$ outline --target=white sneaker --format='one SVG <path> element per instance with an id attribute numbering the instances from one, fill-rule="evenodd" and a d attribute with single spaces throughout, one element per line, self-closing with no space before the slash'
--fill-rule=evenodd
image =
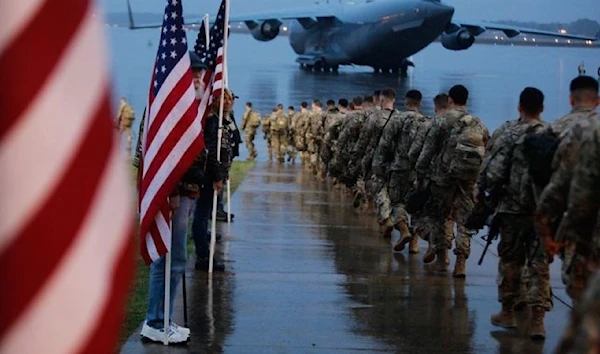
<path id="1" fill-rule="evenodd" d="M 175 322 L 171 321 L 171 327 L 173 328 L 177 331 L 181 333 L 187 337 L 189 337 L 190 333 L 190 329 L 189 328 L 177 325 Z"/>
<path id="2" fill-rule="evenodd" d="M 157 342 L 163 342 L 164 338 L 164 328 L 156 329 L 151 327 L 144 323 L 141 333 L 141 337 L 142 336 L 152 341 Z M 169 329 L 168 340 L 169 344 L 183 343 L 188 340 L 188 336 L 181 332 L 177 330 L 171 325 Z"/>

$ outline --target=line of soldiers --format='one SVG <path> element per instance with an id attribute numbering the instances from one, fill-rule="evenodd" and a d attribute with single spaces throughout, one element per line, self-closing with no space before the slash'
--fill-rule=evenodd
<path id="1" fill-rule="evenodd" d="M 597 221 L 600 203 L 600 117 L 595 110 L 599 103 L 598 82 L 590 76 L 580 76 L 572 81 L 570 88 L 572 112 L 551 123 L 542 122 L 544 95 L 539 89 L 528 87 L 519 96 L 519 118 L 505 123 L 491 135 L 481 120 L 467 111 L 468 89 L 458 84 L 448 92 L 434 97 L 435 115 L 430 118 L 420 112 L 422 94 L 416 90 L 408 91 L 404 99 L 405 112 L 395 109 L 395 91 L 386 88 L 372 96 L 353 98 L 351 111 L 341 104 L 336 108 L 331 100 L 324 112 L 318 99 L 313 102 L 311 111 L 303 102 L 303 110 L 291 119 L 294 123 L 293 139 L 304 165 L 324 182 L 329 176 L 334 184 L 344 186 L 354 194 L 354 208 L 375 210 L 382 235 L 389 240 L 394 229 L 400 232 L 400 238 L 392 247 L 395 252 L 402 252 L 408 244 L 409 253 L 419 253 L 418 237 L 430 244 L 423 258 L 423 263 L 432 263 L 435 271 L 446 272 L 449 262 L 448 251 L 454 247 L 456 259 L 452 276 L 460 279 L 466 276 L 465 260 L 470 256 L 470 239 L 485 226 L 489 227 L 488 243 L 498 236 L 499 271 L 498 292 L 501 311 L 491 317 L 492 324 L 504 328 L 516 328 L 515 312 L 530 307 L 532 315 L 528 333 L 533 340 L 545 339 L 544 317 L 552 307 L 549 271 L 549 262 L 558 254 L 563 261 L 563 280 L 575 306 L 572 320 L 560 346 L 561 353 L 571 352 L 574 345 L 597 345 L 600 328 L 600 279 L 590 282 L 596 273 L 600 244 L 600 225 Z"/>

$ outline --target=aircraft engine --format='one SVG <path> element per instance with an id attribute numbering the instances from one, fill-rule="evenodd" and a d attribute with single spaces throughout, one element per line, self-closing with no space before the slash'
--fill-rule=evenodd
<path id="1" fill-rule="evenodd" d="M 452 50 L 465 50 L 471 47 L 475 40 L 474 36 L 465 28 L 462 28 L 457 31 L 449 34 L 443 32 L 441 40 L 443 46 L 447 49 Z"/>
<path id="2" fill-rule="evenodd" d="M 258 26 L 251 30 L 252 35 L 256 40 L 265 42 L 274 39 L 280 33 L 281 22 L 277 20 L 268 20 L 263 22 Z"/>

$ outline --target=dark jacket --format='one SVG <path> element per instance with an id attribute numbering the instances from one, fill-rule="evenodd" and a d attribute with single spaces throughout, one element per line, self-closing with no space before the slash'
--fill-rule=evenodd
<path id="1" fill-rule="evenodd" d="M 228 117 L 224 117 L 221 144 L 221 149 L 220 162 L 217 158 L 218 127 L 219 123 L 219 119 L 217 115 L 211 113 L 206 119 L 204 130 L 204 138 L 207 151 L 206 178 L 207 178 L 206 182 L 210 182 L 227 181 L 231 160 L 233 158 L 232 149 L 232 142 L 230 125 L 231 121 Z"/>
<path id="2" fill-rule="evenodd" d="M 241 134 L 239 129 L 238 128 L 233 111 L 232 111 L 230 115 L 232 124 L 231 128 L 232 150 L 232 159 L 239 156 L 240 145 L 242 142 Z"/>

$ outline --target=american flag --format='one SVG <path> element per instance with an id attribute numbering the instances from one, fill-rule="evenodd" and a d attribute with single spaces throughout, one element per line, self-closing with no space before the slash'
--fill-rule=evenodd
<path id="1" fill-rule="evenodd" d="M 145 261 L 149 264 L 163 256 L 170 250 L 171 240 L 170 211 L 168 197 L 176 188 L 181 178 L 204 147 L 201 121 L 197 119 L 198 109 L 192 78 L 190 57 L 188 53 L 186 35 L 184 31 L 181 0 L 168 0 L 165 9 L 161 36 L 150 87 L 148 108 L 145 118 L 142 142 L 142 158 L 140 163 L 142 171 L 140 187 L 141 253 Z"/>
<path id="2" fill-rule="evenodd" d="M 0 127 L 0 282 L 3 286 L 0 304 L 0 353 L 108 353 L 113 351 L 132 270 L 132 200 L 127 167 L 113 128 L 110 97 L 110 77 L 102 27 L 92 0 L 3 1 L 0 6 L 0 105 L 2 112 Z"/>
<path id="3" fill-rule="evenodd" d="M 224 85 L 223 79 L 224 59 L 225 35 L 226 18 L 226 14 L 228 10 L 228 0 L 222 0 L 215 22 L 211 28 L 209 44 L 205 43 L 205 35 L 202 29 L 199 33 L 195 49 L 197 53 L 202 59 L 208 68 L 203 74 L 203 80 L 206 84 L 207 89 L 200 105 L 200 111 L 211 103 L 210 98 L 220 95 Z"/>

